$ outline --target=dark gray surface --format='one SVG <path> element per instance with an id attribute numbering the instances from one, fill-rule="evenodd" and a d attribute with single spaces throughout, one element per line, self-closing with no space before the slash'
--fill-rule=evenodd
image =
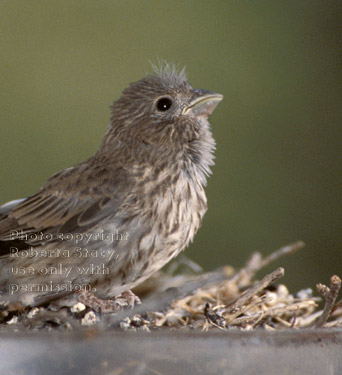
<path id="1" fill-rule="evenodd" d="M 214 374 L 223 375 L 228 374 L 259 375 L 268 374 L 333 375 L 342 374 L 342 330 L 312 330 L 277 332 L 220 332 L 210 333 L 196 332 L 192 333 L 163 331 L 150 333 L 136 332 L 111 331 L 103 334 L 92 330 L 78 334 L 70 334 L 60 335 L 55 333 L 49 334 L 35 333 L 1 334 L 0 343 L 0 374 L 12 375 L 61 374 L 107 375 L 174 374 Z"/>

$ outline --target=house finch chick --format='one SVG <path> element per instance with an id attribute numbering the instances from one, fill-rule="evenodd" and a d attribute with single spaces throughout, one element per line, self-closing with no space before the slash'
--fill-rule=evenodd
<path id="1" fill-rule="evenodd" d="M 208 118 L 223 96 L 210 91 L 194 89 L 187 81 L 184 71 L 178 72 L 167 64 L 154 73 L 130 85 L 112 106 L 110 125 L 97 152 L 87 160 L 52 176 L 37 193 L 25 199 L 10 202 L 0 208 L 0 288 L 2 295 L 19 301 L 25 305 L 35 305 L 77 292 L 82 296 L 91 295 L 88 302 L 100 306 L 100 300 L 124 296 L 134 298 L 128 291 L 158 270 L 183 250 L 193 238 L 207 209 L 207 203 L 204 187 L 212 165 L 215 143 L 211 133 Z"/>

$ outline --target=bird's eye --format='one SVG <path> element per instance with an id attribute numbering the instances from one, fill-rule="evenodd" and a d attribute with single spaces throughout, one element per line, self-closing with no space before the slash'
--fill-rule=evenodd
<path id="1" fill-rule="evenodd" d="M 157 101 L 156 106 L 158 110 L 163 112 L 168 110 L 172 105 L 172 100 L 168 97 L 162 97 Z"/>

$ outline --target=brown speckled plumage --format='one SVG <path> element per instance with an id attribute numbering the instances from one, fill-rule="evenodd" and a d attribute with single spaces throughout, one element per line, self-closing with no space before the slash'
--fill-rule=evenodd
<path id="1" fill-rule="evenodd" d="M 207 206 L 204 188 L 213 160 L 214 143 L 207 119 L 223 96 L 208 91 L 192 89 L 184 74 L 166 66 L 158 72 L 130 85 L 113 105 L 110 125 L 96 154 L 80 164 L 55 174 L 37 193 L 27 199 L 0 207 L 0 288 L 4 294 L 14 285 L 46 283 L 50 281 L 57 285 L 67 280 L 75 284 L 90 284 L 98 297 L 107 298 L 115 296 L 131 288 L 144 280 L 178 254 L 192 240 L 200 225 Z M 30 248 L 54 252 L 56 248 L 69 251 L 69 257 L 10 257 L 11 246 L 22 252 Z M 13 294 L 29 305 L 63 294 L 59 289 L 17 293 Z M 78 243 L 58 236 L 69 234 L 73 236 L 89 233 L 118 233 L 127 235 L 111 243 L 94 238 L 87 242 L 84 238 Z M 37 271 L 43 267 L 53 267 L 59 265 L 72 269 L 67 276 L 56 274 L 40 275 Z M 90 250 L 104 250 L 105 258 L 75 257 L 75 247 Z M 78 268 L 91 265 L 103 266 L 110 272 L 80 274 Z M 15 274 L 9 267 L 35 267 L 35 274 Z M 14 238 L 10 231 L 22 231 L 33 238 Z M 109 259 L 109 252 L 115 250 L 115 258 Z M 43 239 L 35 238 L 38 233 L 46 234 Z"/>

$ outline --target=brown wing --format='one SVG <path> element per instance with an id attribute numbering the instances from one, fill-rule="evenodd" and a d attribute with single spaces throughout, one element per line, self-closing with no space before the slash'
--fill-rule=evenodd
<path id="1" fill-rule="evenodd" d="M 69 169 L 54 176 L 49 180 L 48 184 L 37 193 L 30 197 L 22 201 L 13 207 L 9 203 L 9 210 L 5 205 L 3 210 L 0 209 L 0 256 L 5 256 L 9 254 L 11 246 L 16 246 L 19 250 L 27 248 L 30 245 L 38 245 L 38 242 L 34 243 L 23 238 L 15 238 L 14 234 L 21 234 L 48 233 L 53 235 L 59 233 L 77 233 L 84 232 L 96 225 L 110 215 L 114 215 L 117 208 L 124 197 L 120 194 L 115 194 L 115 184 L 111 185 L 112 189 L 111 194 L 108 194 L 108 189 L 102 189 L 106 191 L 106 195 L 96 184 L 96 189 L 92 188 L 91 183 L 85 184 L 74 176 L 80 176 L 80 174 L 74 173 L 76 169 Z M 82 181 L 85 175 L 81 173 Z M 116 197 L 120 197 L 119 201 Z"/>
<path id="2" fill-rule="evenodd" d="M 79 199 L 76 195 L 66 198 L 53 195 L 46 195 L 41 193 L 37 193 L 16 206 L 8 212 L 0 217 L 0 240 L 8 240 L 12 231 L 34 232 L 49 228 L 58 226 L 87 206 L 87 201 Z"/>
<path id="3" fill-rule="evenodd" d="M 79 199 L 76 195 L 65 199 L 53 196 L 42 197 L 37 194 L 29 198 L 8 213 L 0 216 L 0 256 L 4 256 L 9 254 L 11 246 L 15 246 L 20 250 L 28 247 L 28 245 L 38 245 L 40 241 L 27 241 L 25 235 L 30 235 L 40 233 L 48 233 L 53 235 L 59 233 L 76 233 L 83 232 L 96 225 L 106 217 L 111 214 L 115 213 L 116 205 L 107 198 L 97 199 Z M 23 239 L 18 238 L 18 234 Z"/>

